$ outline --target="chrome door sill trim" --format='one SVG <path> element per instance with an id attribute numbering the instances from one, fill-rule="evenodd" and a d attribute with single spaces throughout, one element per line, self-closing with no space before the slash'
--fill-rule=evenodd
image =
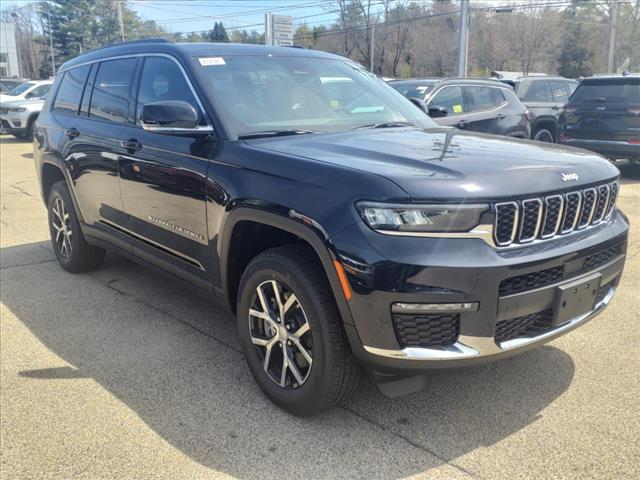
<path id="1" fill-rule="evenodd" d="M 613 298 L 615 291 L 615 287 L 610 287 L 608 293 L 591 311 L 576 317 L 552 329 L 538 335 L 527 337 L 521 337 L 496 344 L 493 337 L 481 337 L 461 335 L 456 343 L 447 347 L 435 348 L 409 347 L 399 350 L 385 349 L 363 345 L 368 353 L 382 357 L 407 360 L 427 361 L 458 360 L 487 357 L 498 354 L 519 349 L 533 344 L 544 343 L 553 339 L 569 331 L 586 322 L 603 311 Z"/>

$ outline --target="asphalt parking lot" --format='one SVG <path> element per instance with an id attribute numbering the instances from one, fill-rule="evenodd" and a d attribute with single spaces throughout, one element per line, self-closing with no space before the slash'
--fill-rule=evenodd
<path id="1" fill-rule="evenodd" d="M 246 367 L 236 339 L 233 318 L 210 303 L 202 293 L 111 254 L 102 269 L 90 274 L 72 275 L 59 268 L 49 244 L 45 208 L 39 196 L 30 143 L 2 135 L 0 147 L 1 187 L 0 478 L 289 478 L 611 478 L 640 478 L 640 293 L 640 165 L 620 164 L 624 179 L 618 204 L 632 221 L 627 269 L 611 307 L 594 321 L 540 349 L 504 361 L 466 371 L 433 373 L 426 391 L 388 400 L 366 381 L 350 404 L 309 419 L 298 419 L 279 410 L 263 397 Z"/>

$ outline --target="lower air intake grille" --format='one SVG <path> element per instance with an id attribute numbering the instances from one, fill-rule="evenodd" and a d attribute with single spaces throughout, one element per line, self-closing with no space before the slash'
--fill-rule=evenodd
<path id="1" fill-rule="evenodd" d="M 402 348 L 409 347 L 419 347 L 428 348 L 448 346 L 454 344 L 458 338 L 460 318 L 459 314 L 445 315 L 436 314 L 416 315 L 394 314 L 393 319 L 396 332 L 399 343 Z"/>
<path id="2" fill-rule="evenodd" d="M 551 328 L 553 320 L 553 309 L 548 309 L 543 311 L 507 320 L 501 321 L 496 324 L 495 339 L 498 343 L 521 337 L 532 336 L 540 333 Z"/>
<path id="3" fill-rule="evenodd" d="M 564 278 L 564 265 L 552 268 L 518 276 L 511 277 L 504 280 L 500 283 L 499 290 L 499 296 L 509 295 L 549 285 L 554 283 Z"/>
<path id="4" fill-rule="evenodd" d="M 583 265 L 583 270 L 586 271 L 596 268 L 607 263 L 621 253 L 621 249 L 620 246 L 614 246 L 602 251 L 587 257 Z"/>

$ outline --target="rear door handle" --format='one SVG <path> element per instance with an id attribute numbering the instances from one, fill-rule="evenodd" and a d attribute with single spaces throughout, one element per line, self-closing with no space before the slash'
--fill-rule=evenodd
<path id="1" fill-rule="evenodd" d="M 468 126 L 468 122 L 465 120 L 460 120 L 456 125 L 457 128 L 464 128 Z"/>
<path id="2" fill-rule="evenodd" d="M 73 128 L 67 129 L 64 131 L 65 135 L 71 138 L 79 137 L 80 133 L 74 126 Z"/>
<path id="3" fill-rule="evenodd" d="M 134 139 L 129 139 L 131 140 L 124 140 L 120 142 L 120 145 L 124 148 L 128 150 L 139 151 L 142 147 L 142 146 L 138 141 Z"/>
<path id="4" fill-rule="evenodd" d="M 551 108 L 554 110 L 557 110 L 561 108 L 559 105 L 555 105 Z"/>
<path id="5" fill-rule="evenodd" d="M 496 115 L 496 118 L 499 119 L 503 119 L 507 116 L 505 114 L 501 113 L 500 113 Z"/>

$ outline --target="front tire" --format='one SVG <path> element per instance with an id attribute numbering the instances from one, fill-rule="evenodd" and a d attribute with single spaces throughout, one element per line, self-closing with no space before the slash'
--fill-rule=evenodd
<path id="1" fill-rule="evenodd" d="M 238 331 L 247 363 L 257 383 L 271 401 L 286 411 L 299 416 L 309 416 L 330 408 L 348 398 L 358 386 L 360 370 L 353 360 L 330 287 L 313 252 L 303 244 L 272 248 L 256 256 L 247 267 L 240 282 L 237 313 Z"/>
<path id="2" fill-rule="evenodd" d="M 59 181 L 52 186 L 48 198 L 48 210 L 49 226 L 53 250 L 59 262 L 64 269 L 73 273 L 87 272 L 99 268 L 104 260 L 105 250 L 88 244 L 81 230 L 78 218 L 76 213 L 65 181 Z"/>

